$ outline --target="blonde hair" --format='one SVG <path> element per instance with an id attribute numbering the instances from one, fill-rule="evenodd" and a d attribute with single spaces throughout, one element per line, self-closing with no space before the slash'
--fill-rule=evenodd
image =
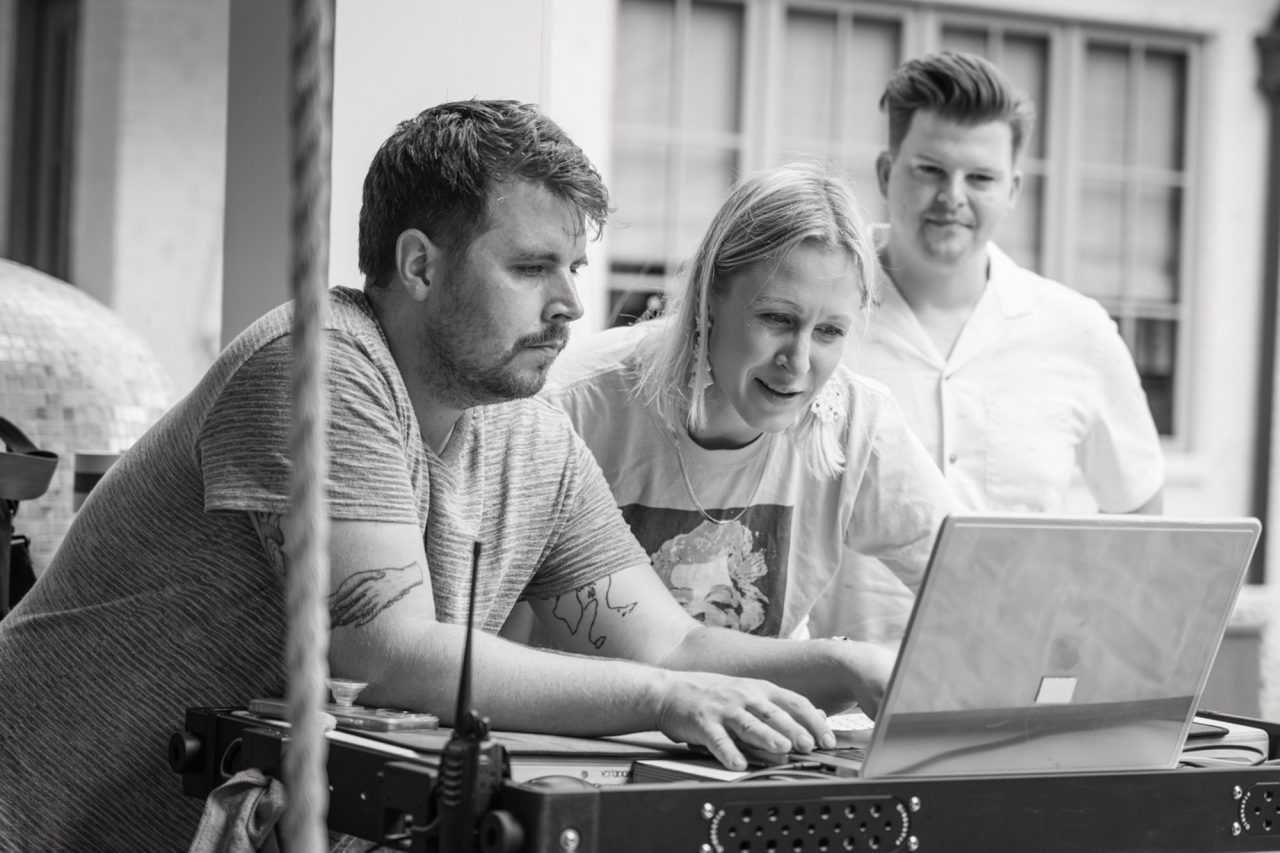
<path id="1" fill-rule="evenodd" d="M 698 430 L 706 424 L 705 392 L 711 384 L 707 334 L 710 298 L 723 292 L 731 276 L 762 262 L 778 262 L 797 246 L 808 241 L 830 250 L 844 250 L 854 263 L 864 319 L 874 297 L 878 261 L 871 234 L 847 177 L 822 163 L 804 161 L 785 165 L 741 179 L 731 190 L 709 226 L 692 261 L 668 289 L 663 329 L 643 341 L 635 394 L 672 429 Z M 810 468 L 821 475 L 837 476 L 843 471 L 846 416 L 827 423 L 808 410 L 796 427 Z"/>

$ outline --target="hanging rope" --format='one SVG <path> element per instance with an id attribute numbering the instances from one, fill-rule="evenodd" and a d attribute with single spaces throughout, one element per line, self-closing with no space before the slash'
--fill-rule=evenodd
<path id="1" fill-rule="evenodd" d="M 319 853 L 327 849 L 326 817 L 328 801 L 326 766 L 327 752 L 320 707 L 325 697 L 328 645 L 328 518 L 324 491 L 327 478 L 326 440 L 327 404 L 324 385 L 325 353 L 322 319 L 327 290 L 330 189 L 333 44 L 333 0 L 293 0 L 291 48 L 292 94 L 290 123 L 292 162 L 292 236 L 291 285 L 294 302 L 292 388 L 295 410 L 290 438 L 292 458 L 291 507 L 297 523 L 290 555 L 287 589 L 288 634 L 286 648 L 290 737 L 283 767 L 288 803 L 283 819 L 291 853 Z"/>

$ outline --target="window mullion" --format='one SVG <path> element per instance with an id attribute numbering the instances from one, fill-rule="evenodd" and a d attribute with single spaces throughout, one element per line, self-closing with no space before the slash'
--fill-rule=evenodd
<path id="1" fill-rule="evenodd" d="M 1193 301 L 1198 299 L 1198 293 L 1187 285 L 1196 278 L 1193 271 L 1196 261 L 1194 240 L 1179 240 L 1178 257 L 1178 275 L 1176 279 L 1177 309 L 1177 336 L 1175 352 L 1173 431 L 1182 450 L 1189 449 L 1195 442 L 1190 405 L 1194 377 L 1188 366 L 1192 364 L 1192 342 L 1190 333 Z M 1199 155 L 1198 136 L 1192 129 L 1199 127 L 1200 99 L 1200 55 L 1198 47 L 1193 45 L 1186 50 L 1185 83 L 1184 91 L 1185 105 L 1182 125 L 1179 129 L 1183 136 L 1179 222 L 1184 233 L 1198 225 L 1193 219 L 1197 214 L 1197 182 L 1194 177 L 1198 172 Z"/>
<path id="2" fill-rule="evenodd" d="M 1129 55 L 1130 74 L 1127 83 L 1127 102 L 1129 106 L 1125 136 L 1123 195 L 1123 221 L 1122 244 L 1123 248 L 1122 275 L 1120 281 L 1120 311 L 1128 318 L 1134 314 L 1136 301 L 1134 281 L 1138 268 L 1137 254 L 1140 187 L 1138 179 L 1139 134 L 1141 130 L 1144 113 L 1141 92 L 1145 52 L 1141 43 L 1136 41 L 1130 44 Z M 1132 347 L 1136 345 L 1136 338 L 1126 335 L 1126 340 Z M 1137 331 L 1131 327 L 1130 332 Z"/>
<path id="3" fill-rule="evenodd" d="M 664 189 L 666 216 L 663 239 L 664 279 L 669 282 L 676 275 L 676 270 L 683 259 L 678 256 L 680 212 L 683 200 L 680 189 L 683 182 L 687 149 L 686 114 L 686 80 L 688 72 L 692 13 L 692 0 L 677 0 L 674 18 L 675 30 L 673 42 L 674 67 L 672 73 L 671 116 L 672 139 L 668 151 L 667 185 Z"/>
<path id="4" fill-rule="evenodd" d="M 779 19 L 780 0 L 762 0 L 746 5 L 744 23 L 744 81 L 739 93 L 742 102 L 741 151 L 740 169 L 751 171 L 767 168 L 773 161 L 773 128 L 777 123 L 778 98 L 774 81 L 777 75 L 769 73 L 770 69 L 783 67 L 777 40 L 785 21 Z"/>
<path id="5" fill-rule="evenodd" d="M 824 157 L 833 160 L 837 158 L 837 150 L 843 146 L 848 125 L 846 113 L 849 97 L 850 57 L 853 38 L 853 14 L 849 8 L 840 8 L 835 16 L 834 51 L 834 69 L 835 81 L 832 87 L 830 108 L 832 125 L 828 135 L 830 141 L 824 151 Z"/>
<path id="6" fill-rule="evenodd" d="M 1058 275 L 1061 280 L 1078 287 L 1077 249 L 1080 238 L 1079 214 L 1083 189 L 1082 142 L 1085 89 L 1084 83 L 1086 48 L 1083 29 L 1072 24 L 1066 29 L 1064 57 L 1065 71 L 1063 85 L 1066 90 L 1062 101 L 1066 109 L 1066 120 L 1061 123 L 1058 136 L 1062 143 L 1061 163 L 1063 176 L 1063 214 Z"/>

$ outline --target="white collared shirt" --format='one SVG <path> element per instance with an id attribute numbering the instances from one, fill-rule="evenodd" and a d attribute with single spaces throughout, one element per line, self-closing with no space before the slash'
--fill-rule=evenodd
<path id="1" fill-rule="evenodd" d="M 909 421 L 963 506 L 975 510 L 1062 512 L 1076 467 L 1101 511 L 1128 512 L 1148 501 L 1163 485 L 1164 463 L 1159 439 L 1132 357 L 1104 308 L 1095 300 L 1019 267 L 993 244 L 988 244 L 989 281 L 949 356 L 943 358 L 894 284 L 884 281 L 879 306 L 863 344 L 845 355 L 850 367 L 889 386 Z"/>

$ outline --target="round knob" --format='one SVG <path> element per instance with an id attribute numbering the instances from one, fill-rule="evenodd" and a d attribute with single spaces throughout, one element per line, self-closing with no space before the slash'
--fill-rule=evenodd
<path id="1" fill-rule="evenodd" d="M 482 853 L 516 853 L 524 848 L 524 832 L 522 827 L 511 813 L 501 810 L 493 810 L 483 815 L 479 827 L 479 840 Z"/>
<path id="2" fill-rule="evenodd" d="M 199 769 L 203 759 L 204 746 L 203 741 L 199 736 L 186 731 L 173 733 L 169 743 L 168 754 L 169 764 L 175 772 L 183 774 L 189 773 Z"/>

